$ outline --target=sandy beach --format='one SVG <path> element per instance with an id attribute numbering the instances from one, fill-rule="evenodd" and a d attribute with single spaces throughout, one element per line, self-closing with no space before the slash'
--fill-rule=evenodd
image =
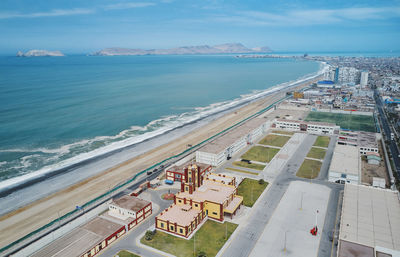
<path id="1" fill-rule="evenodd" d="M 76 205 L 81 205 L 109 190 L 109 188 L 118 184 L 144 169 L 159 161 L 181 152 L 186 149 L 188 144 L 194 145 L 264 108 L 274 102 L 284 97 L 287 91 L 281 91 L 251 103 L 233 112 L 231 112 L 171 142 L 155 148 L 154 149 L 95 175 L 76 184 L 31 203 L 25 206 L 0 217 L 0 248 L 5 246 L 46 224 L 64 214 L 74 209 Z M 302 84 L 296 88 L 306 86 Z"/>

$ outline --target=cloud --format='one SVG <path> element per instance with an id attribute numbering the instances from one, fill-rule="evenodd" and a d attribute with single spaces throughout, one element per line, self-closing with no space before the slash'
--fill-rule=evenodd
<path id="1" fill-rule="evenodd" d="M 75 9 L 69 9 L 65 10 L 61 9 L 57 9 L 51 10 L 47 12 L 43 12 L 25 13 L 11 13 L 13 12 L 5 13 L 0 13 L 0 19 L 19 18 L 31 18 L 48 17 L 63 16 L 78 15 L 94 13 L 96 11 L 93 9 L 89 9 L 77 8 Z"/>
<path id="2" fill-rule="evenodd" d="M 155 4 L 156 3 L 148 2 L 133 2 L 129 3 L 120 3 L 109 5 L 104 6 L 103 8 L 106 10 L 115 10 L 124 9 L 139 8 L 143 7 L 154 6 Z"/>
<path id="3" fill-rule="evenodd" d="M 85 8 L 63 9 L 56 9 L 44 12 L 25 13 L 11 12 L 0 12 L 0 19 L 23 18 L 33 18 L 48 17 L 67 16 L 76 15 L 91 14 L 96 12 L 100 10 L 110 11 L 115 10 L 138 8 L 146 7 L 155 5 L 155 3 L 149 2 L 128 2 L 124 3 L 118 3 L 110 5 L 103 6 L 98 8 Z"/>
<path id="4" fill-rule="evenodd" d="M 381 8 L 353 8 L 331 9 L 320 9 L 298 10 L 290 11 L 280 14 L 258 11 L 246 11 L 238 12 L 233 15 L 219 15 L 210 17 L 211 21 L 218 22 L 236 23 L 237 24 L 252 26 L 296 26 L 317 25 L 337 23 L 348 21 L 378 20 L 382 20 L 392 18 L 400 18 L 400 7 L 383 7 Z"/>

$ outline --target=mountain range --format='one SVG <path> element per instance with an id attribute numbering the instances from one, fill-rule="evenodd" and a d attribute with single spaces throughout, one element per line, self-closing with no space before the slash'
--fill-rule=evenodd
<path id="1" fill-rule="evenodd" d="M 64 56 L 64 54 L 59 51 L 55 51 L 39 50 L 31 50 L 24 53 L 22 51 L 18 51 L 16 55 L 18 57 L 33 57 L 50 56 Z"/>
<path id="2" fill-rule="evenodd" d="M 201 54 L 222 54 L 229 53 L 233 54 L 242 53 L 264 53 L 271 52 L 271 49 L 269 47 L 265 47 L 247 48 L 243 44 L 239 43 L 228 43 L 226 44 L 217 45 L 211 46 L 206 45 L 194 46 L 186 46 L 174 48 L 166 49 L 149 49 L 151 50 L 140 49 L 118 48 L 119 47 L 107 48 L 103 49 L 97 52 L 92 53 L 91 55 L 98 56 L 106 56 L 129 55 L 168 55 Z"/>

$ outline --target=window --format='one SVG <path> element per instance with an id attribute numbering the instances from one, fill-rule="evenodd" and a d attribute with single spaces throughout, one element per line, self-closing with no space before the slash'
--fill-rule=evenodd
<path id="1" fill-rule="evenodd" d="M 183 233 L 183 229 L 181 227 L 179 231 L 181 232 L 179 233 Z"/>
<path id="2" fill-rule="evenodd" d="M 217 215 L 217 213 L 215 212 L 212 213 L 215 215 Z"/>
<path id="3" fill-rule="evenodd" d="M 198 207 L 198 204 L 195 204 L 195 207 Z"/>
<path id="4" fill-rule="evenodd" d="M 164 228 L 164 223 L 161 223 L 161 227 Z"/>
<path id="5" fill-rule="evenodd" d="M 170 226 L 170 230 L 173 231 L 174 231 L 174 226 Z"/>

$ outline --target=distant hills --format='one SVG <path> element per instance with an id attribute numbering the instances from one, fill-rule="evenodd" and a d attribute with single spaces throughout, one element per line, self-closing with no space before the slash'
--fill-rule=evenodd
<path id="1" fill-rule="evenodd" d="M 55 51 L 39 50 L 31 50 L 24 53 L 22 51 L 18 51 L 16 55 L 18 57 L 33 57 L 50 56 L 64 56 L 64 54 L 59 51 Z"/>
<path id="2" fill-rule="evenodd" d="M 203 54 L 219 54 L 230 53 L 234 54 L 241 53 L 264 53 L 271 52 L 271 49 L 268 47 L 246 48 L 243 44 L 237 43 L 229 43 L 225 44 L 211 46 L 206 45 L 196 46 L 185 46 L 176 48 L 164 49 L 152 49 L 148 50 L 140 49 L 118 48 L 106 48 L 99 51 L 91 54 L 95 56 L 107 56 L 130 55 L 168 55 Z"/>

